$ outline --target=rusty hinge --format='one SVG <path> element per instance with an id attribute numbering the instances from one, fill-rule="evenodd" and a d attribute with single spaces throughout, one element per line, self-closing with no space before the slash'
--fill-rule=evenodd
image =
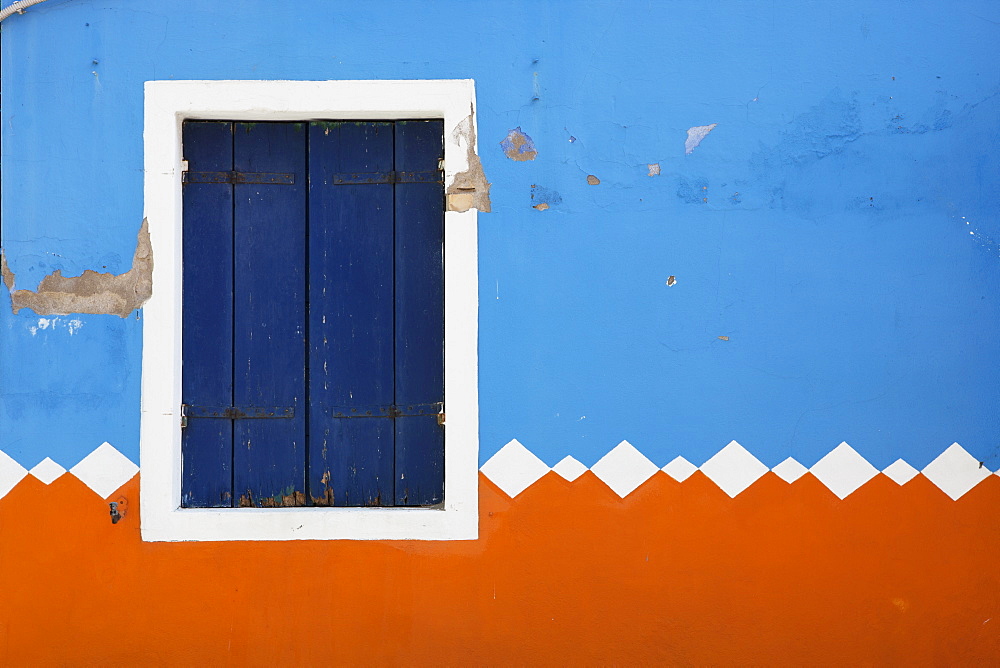
<path id="1" fill-rule="evenodd" d="M 363 173 L 338 173 L 330 174 L 328 182 L 332 185 L 392 184 L 417 183 L 443 183 L 443 175 L 441 170 L 435 171 L 395 171 Z"/>
<path id="2" fill-rule="evenodd" d="M 294 185 L 294 173 L 256 173 L 232 171 L 203 172 L 195 171 L 183 171 L 182 176 L 182 183 L 223 184 L 260 184 L 283 185 Z"/>
<path id="3" fill-rule="evenodd" d="M 294 407 L 267 407 L 245 406 L 197 406 L 182 404 L 181 408 L 182 422 L 182 428 L 187 426 L 187 420 L 191 418 L 240 419 L 282 419 L 293 418 L 295 413 Z"/>
<path id="4" fill-rule="evenodd" d="M 424 404 L 407 404 L 337 406 L 327 407 L 322 410 L 327 415 L 334 418 L 397 418 L 436 415 L 440 415 L 443 410 L 443 402 L 435 402 Z"/>

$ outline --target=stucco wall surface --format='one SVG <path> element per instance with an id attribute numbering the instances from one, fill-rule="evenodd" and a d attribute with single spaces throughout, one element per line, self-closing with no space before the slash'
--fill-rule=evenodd
<path id="1" fill-rule="evenodd" d="M 48 273 L 128 272 L 142 218 L 142 82 L 151 79 L 291 79 L 474 78 L 477 82 L 480 155 L 492 187 L 492 214 L 480 216 L 482 463 L 511 438 L 518 438 L 550 465 L 571 453 L 588 466 L 625 438 L 663 465 L 679 453 L 698 465 L 735 438 L 771 467 L 792 455 L 808 466 L 845 439 L 881 468 L 904 453 L 919 469 L 954 440 L 997 468 L 995 342 L 1000 234 L 989 194 L 996 185 L 997 25 L 992 2 L 959 2 L 944 12 L 937 3 L 807 3 L 572 2 L 330 4 L 243 2 L 238 12 L 214 2 L 50 0 L 3 24 L 3 248 L 19 289 L 35 289 Z M 137 458 L 140 319 L 93 316 L 55 319 L 2 309 L 2 450 L 29 467 L 48 454 L 68 468 L 105 440 Z M 530 138 L 538 154 L 531 160 L 509 160 L 501 145 L 515 127 Z M 686 154 L 689 128 L 716 127 Z"/>
<path id="2" fill-rule="evenodd" d="M 992 662 L 998 659 L 997 504 L 1000 221 L 997 217 L 1000 7 L 987 0 L 950 2 L 611 2 L 607 1 L 300 3 L 132 0 L 50 0 L 3 21 L 0 42 L 3 284 L 0 299 L 0 663 L 216 660 L 254 663 L 272 659 L 550 663 L 564 660 L 696 663 Z M 157 257 L 143 226 L 143 83 L 171 79 L 474 79 L 478 153 L 490 190 L 490 212 L 479 214 L 480 541 L 452 543 L 142 544 L 138 534 L 139 400 L 142 345 L 147 269 Z M 128 512 L 112 526 L 107 503 L 119 498 Z"/>

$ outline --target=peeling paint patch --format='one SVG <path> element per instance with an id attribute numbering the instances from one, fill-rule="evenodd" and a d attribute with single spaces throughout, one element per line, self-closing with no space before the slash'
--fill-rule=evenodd
<path id="1" fill-rule="evenodd" d="M 464 143 L 466 147 L 468 167 L 465 171 L 456 174 L 447 190 L 448 211 L 464 212 L 474 208 L 481 212 L 491 212 L 491 205 L 489 191 L 491 185 L 486 179 L 480 159 L 475 150 L 476 144 L 476 132 L 472 113 L 454 128 L 452 135 L 453 140 L 460 145 Z"/>
<path id="2" fill-rule="evenodd" d="M 60 269 L 44 277 L 36 290 L 14 290 L 15 276 L 6 263 L 6 258 L 0 255 L 0 267 L 4 283 L 10 289 L 12 310 L 16 315 L 21 309 L 29 308 L 39 315 L 67 315 L 72 313 L 111 314 L 124 318 L 144 304 L 152 294 L 153 255 L 148 230 L 148 222 L 144 219 L 139 231 L 132 266 L 128 272 L 118 275 L 86 270 L 78 277 L 62 277 Z M 39 320 L 39 329 L 45 329 Z"/>
<path id="3" fill-rule="evenodd" d="M 670 275 L 667 279 L 666 284 L 669 288 L 673 286 L 677 283 L 676 276 L 672 275 Z"/>
<path id="4" fill-rule="evenodd" d="M 63 318 L 56 317 L 54 318 L 39 318 L 36 324 L 27 327 L 33 337 L 37 335 L 38 331 L 51 330 L 55 331 L 59 327 L 66 329 L 70 337 L 83 327 L 83 321 L 76 319 L 67 320 Z"/>
<path id="5" fill-rule="evenodd" d="M 727 336 L 718 336 L 717 338 L 720 340 L 725 341 L 729 341 L 731 337 Z"/>
<path id="6" fill-rule="evenodd" d="M 992 253 L 998 254 L 998 245 L 992 238 L 979 230 L 979 227 L 962 215 L 961 219 L 967 227 L 968 233 L 981 247 Z"/>
<path id="7" fill-rule="evenodd" d="M 551 190 L 539 185 L 533 184 L 531 187 L 531 200 L 533 208 L 543 211 L 562 202 L 562 197 L 558 192 Z"/>
<path id="8" fill-rule="evenodd" d="M 2 274 L 3 282 L 8 290 L 12 292 L 14 288 L 14 275 L 9 268 L 6 261 L 5 253 L 0 252 L 0 276 Z"/>
<path id="9" fill-rule="evenodd" d="M 687 130 L 687 138 L 685 142 L 685 154 L 691 154 L 695 148 L 699 146 L 702 141 L 717 125 L 717 123 L 703 126 L 693 126 Z"/>
<path id="10" fill-rule="evenodd" d="M 599 178 L 594 175 L 588 175 L 587 178 L 587 183 L 590 185 L 599 185 L 601 182 Z"/>
<path id="11" fill-rule="evenodd" d="M 529 161 L 534 160 L 537 155 L 537 150 L 531 138 L 526 134 L 522 132 L 520 127 L 510 130 L 506 138 L 500 142 L 501 147 L 508 158 L 517 161 Z"/>
<path id="12" fill-rule="evenodd" d="M 648 171 L 648 176 L 653 177 L 651 176 L 656 176 L 660 175 L 660 167 L 659 163 L 652 163 L 647 165 Z"/>

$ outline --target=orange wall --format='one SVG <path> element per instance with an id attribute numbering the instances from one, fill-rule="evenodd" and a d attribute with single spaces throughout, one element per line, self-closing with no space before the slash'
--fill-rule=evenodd
<path id="1" fill-rule="evenodd" d="M 1000 663 L 1000 478 L 992 476 L 955 502 L 920 475 L 902 488 L 881 475 L 841 502 L 809 474 L 789 486 L 771 473 L 732 500 L 699 472 L 682 485 L 660 473 L 622 501 L 589 472 L 571 484 L 552 472 L 512 501 L 481 476 L 481 540 L 461 543 L 400 542 L 142 543 L 138 525 L 138 476 L 109 498 L 128 501 L 125 519 L 112 526 L 106 503 L 69 474 L 47 486 L 29 476 L 0 502 L 0 665 L 18 665 L 371 664 L 757 664 L 959 664 Z"/>

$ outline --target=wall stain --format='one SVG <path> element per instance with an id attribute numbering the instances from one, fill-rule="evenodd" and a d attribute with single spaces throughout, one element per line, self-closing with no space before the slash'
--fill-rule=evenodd
<path id="1" fill-rule="evenodd" d="M 696 177 L 688 178 L 681 175 L 678 179 L 677 197 L 683 201 L 690 204 L 707 203 L 708 180 L 703 177 Z"/>
<path id="2" fill-rule="evenodd" d="M 510 130 L 506 138 L 500 142 L 501 147 L 508 158 L 517 161 L 529 161 L 534 160 L 537 155 L 537 150 L 532 140 L 529 136 L 522 132 L 520 127 Z"/>
<path id="3" fill-rule="evenodd" d="M 447 202 L 449 211 L 464 212 L 474 208 L 481 212 L 491 212 L 491 205 L 489 193 L 491 184 L 486 179 L 479 156 L 475 153 L 476 139 L 476 134 L 472 112 L 468 117 L 458 124 L 452 133 L 455 141 L 460 144 L 464 141 L 467 148 L 468 167 L 466 171 L 456 174 L 451 184 L 447 190 Z"/>
<path id="4" fill-rule="evenodd" d="M 532 207 L 540 211 L 544 211 L 552 206 L 562 203 L 562 196 L 557 192 L 536 184 L 531 184 L 531 194 L 530 198 L 532 203 Z"/>
<path id="5" fill-rule="evenodd" d="M 14 314 L 27 307 L 39 315 L 68 315 L 73 313 L 117 315 L 124 318 L 144 304 L 152 294 L 153 255 L 148 230 L 148 221 L 144 219 L 139 230 L 132 266 L 128 272 L 118 275 L 86 270 L 78 277 L 63 277 L 60 269 L 43 278 L 36 290 L 15 290 L 15 275 L 8 267 L 5 255 L 0 252 L 0 270 L 4 283 L 11 294 L 11 306 Z"/>

